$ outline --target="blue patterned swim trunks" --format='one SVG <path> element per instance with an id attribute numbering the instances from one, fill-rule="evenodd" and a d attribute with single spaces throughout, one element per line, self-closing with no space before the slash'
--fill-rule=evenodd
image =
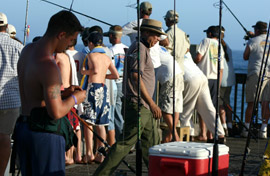
<path id="1" fill-rule="evenodd" d="M 84 106 L 84 112 L 82 116 L 86 121 L 87 122 L 93 125 L 108 125 L 109 123 L 109 111 L 110 109 L 108 91 L 107 86 L 101 83 L 89 83 L 87 89 L 87 97 L 83 104 Z"/>

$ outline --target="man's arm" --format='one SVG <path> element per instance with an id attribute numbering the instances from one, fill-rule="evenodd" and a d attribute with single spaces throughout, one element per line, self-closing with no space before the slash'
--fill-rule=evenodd
<path id="1" fill-rule="evenodd" d="M 110 59 L 109 58 L 110 64 L 110 65 L 108 69 L 109 69 L 111 73 L 106 75 L 106 79 L 118 79 L 119 77 L 119 76 L 118 72 L 116 68 Z"/>
<path id="2" fill-rule="evenodd" d="M 155 103 L 152 99 L 152 97 L 150 97 L 142 80 L 141 78 L 140 80 L 140 89 L 143 100 L 148 104 L 153 115 L 153 117 L 158 119 L 161 118 L 162 114 L 160 109 Z M 134 72 L 133 74 L 132 72 L 132 78 L 134 81 L 137 87 L 138 83 L 138 73 Z"/>
<path id="3" fill-rule="evenodd" d="M 199 53 L 198 52 L 194 61 L 197 65 L 202 59 L 204 57 Z"/>
<path id="4" fill-rule="evenodd" d="M 223 75 L 223 69 L 220 69 L 220 80 L 219 78 L 220 82 L 219 80 L 219 86 L 221 86 L 222 79 Z"/>
<path id="5" fill-rule="evenodd" d="M 244 52 L 243 57 L 244 60 L 248 60 L 249 58 L 250 53 L 250 49 L 248 45 L 247 45 Z"/>
<path id="6" fill-rule="evenodd" d="M 57 119 L 61 118 L 67 114 L 74 105 L 75 103 L 75 98 L 77 102 L 77 104 L 82 103 L 86 96 L 86 95 L 85 91 L 80 91 L 76 90 L 75 89 L 73 93 L 74 97 L 70 96 L 64 100 L 62 100 L 61 96 L 61 92 L 60 88 L 61 84 L 61 78 L 59 70 L 56 64 L 52 62 L 48 62 L 44 63 L 42 69 L 40 70 L 42 74 L 40 74 L 40 79 L 41 85 L 43 89 L 43 94 L 46 105 L 47 110 L 49 114 L 52 118 Z M 46 75 L 45 73 L 44 75 L 45 71 L 46 69 Z"/>

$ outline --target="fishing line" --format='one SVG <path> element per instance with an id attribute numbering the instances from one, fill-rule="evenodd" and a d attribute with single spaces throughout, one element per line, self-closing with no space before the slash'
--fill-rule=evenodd
<path id="1" fill-rule="evenodd" d="M 112 26 L 114 26 L 112 24 L 108 23 L 93 17 L 87 15 L 77 11 L 73 10 L 57 4 L 46 0 L 40 0 L 46 2 L 53 5 L 57 6 L 66 10 L 68 10 L 72 12 L 76 13 L 83 16 L 94 20 L 107 25 Z"/>

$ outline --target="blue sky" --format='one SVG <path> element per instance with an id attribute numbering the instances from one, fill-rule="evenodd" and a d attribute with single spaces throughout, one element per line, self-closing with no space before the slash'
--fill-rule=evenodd
<path id="1" fill-rule="evenodd" d="M 180 15 L 178 26 L 186 32 L 190 37 L 191 44 L 199 44 L 201 40 L 205 37 L 204 29 L 211 25 L 217 25 L 219 18 L 219 9 L 213 5 L 220 0 L 176 0 L 176 10 Z M 138 2 L 135 0 L 74 0 L 73 9 L 80 12 L 107 22 L 113 24 L 123 25 L 128 22 L 136 19 L 136 10 L 126 6 Z M 269 22 L 270 13 L 269 9 L 270 5 L 270 0 L 259 0 L 255 1 L 247 0 L 226 0 L 224 1 L 244 26 L 248 30 L 254 31 L 252 27 L 258 20 Z M 36 36 L 43 35 L 46 29 L 49 18 L 62 9 L 39 0 L 29 0 L 28 23 L 30 26 L 30 35 L 28 41 L 30 41 Z M 3 0 L 0 9 L 0 11 L 6 14 L 8 18 L 8 22 L 16 27 L 18 38 L 23 41 L 26 7 L 27 0 Z M 243 39 L 245 32 L 228 10 L 224 6 L 222 17 L 222 25 L 226 28 L 225 39 L 233 50 L 244 50 L 244 46 L 245 40 Z M 174 0 L 148 0 L 153 6 L 153 11 L 151 18 L 162 21 L 164 30 L 166 27 L 163 18 L 167 11 L 173 9 Z M 100 25 L 104 31 L 108 30 L 109 26 L 76 14 L 83 26 L 87 27 L 95 25 Z M 53 2 L 69 8 L 72 0 L 53 0 Z M 125 36 L 122 41 L 129 46 L 129 40 Z M 81 43 L 80 38 L 79 38 L 77 43 Z M 109 42 L 106 39 L 105 44 Z"/>

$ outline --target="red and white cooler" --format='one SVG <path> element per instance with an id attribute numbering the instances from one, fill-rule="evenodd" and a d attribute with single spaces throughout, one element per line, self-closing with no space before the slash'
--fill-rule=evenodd
<path id="1" fill-rule="evenodd" d="M 183 142 L 169 142 L 171 143 L 166 143 L 154 146 L 149 149 L 149 176 L 207 176 L 212 173 L 212 165 L 213 147 L 213 143 Z M 228 176 L 229 158 L 229 147 L 223 144 L 219 144 L 218 176 Z"/>

